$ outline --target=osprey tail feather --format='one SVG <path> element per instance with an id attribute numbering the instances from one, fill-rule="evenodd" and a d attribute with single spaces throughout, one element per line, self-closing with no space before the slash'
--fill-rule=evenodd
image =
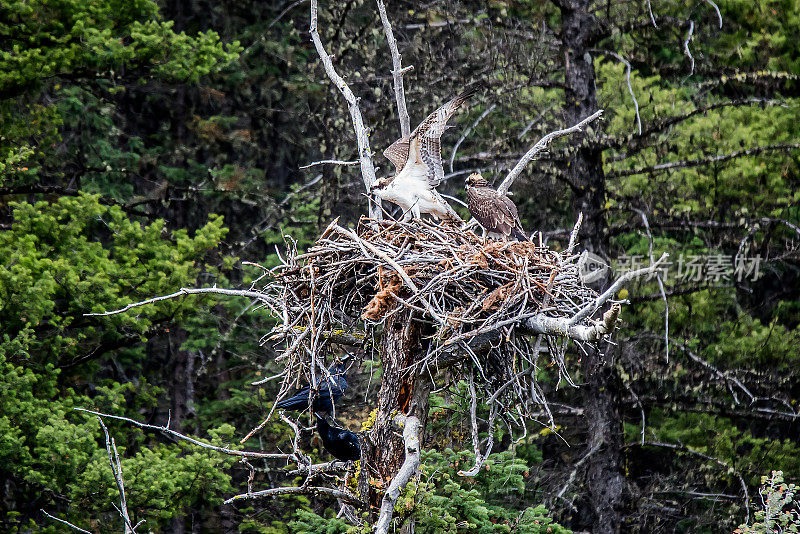
<path id="1" fill-rule="evenodd" d="M 530 241 L 529 237 L 527 236 L 521 228 L 515 228 L 517 227 L 511 229 L 511 235 L 515 238 L 520 241 Z"/>

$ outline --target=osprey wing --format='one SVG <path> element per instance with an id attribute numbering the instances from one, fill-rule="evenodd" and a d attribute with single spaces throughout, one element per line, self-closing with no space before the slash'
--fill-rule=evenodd
<path id="1" fill-rule="evenodd" d="M 395 165 L 396 169 L 396 174 L 400 172 L 404 167 L 409 155 L 410 136 L 406 136 L 397 140 L 384 150 L 383 155 Z"/>
<path id="2" fill-rule="evenodd" d="M 421 161 L 427 166 L 427 179 L 431 187 L 437 187 L 440 183 L 444 176 L 441 154 L 440 137 L 448 127 L 447 122 L 465 101 L 475 94 L 481 84 L 475 84 L 430 114 L 417 128 L 411 135 L 413 141 L 418 140 Z"/>

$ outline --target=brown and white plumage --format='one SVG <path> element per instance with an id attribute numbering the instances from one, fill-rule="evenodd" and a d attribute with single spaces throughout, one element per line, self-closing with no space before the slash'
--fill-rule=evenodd
<path id="1" fill-rule="evenodd" d="M 468 89 L 439 108 L 423 120 L 411 134 L 396 141 L 384 151 L 384 156 L 395 164 L 396 170 L 394 176 L 382 178 L 376 182 L 371 191 L 379 197 L 397 204 L 403 208 L 405 221 L 419 217 L 424 213 L 429 213 L 441 219 L 461 221 L 457 214 L 435 189 L 444 177 L 440 140 L 442 133 L 448 128 L 447 122 L 461 105 L 477 91 L 477 85 Z"/>
<path id="2" fill-rule="evenodd" d="M 470 212 L 490 236 L 506 239 L 510 236 L 522 241 L 529 241 L 524 231 L 519 220 L 517 208 L 511 200 L 488 186 L 487 182 L 479 173 L 473 173 L 466 180 L 467 199 L 468 208 Z"/>

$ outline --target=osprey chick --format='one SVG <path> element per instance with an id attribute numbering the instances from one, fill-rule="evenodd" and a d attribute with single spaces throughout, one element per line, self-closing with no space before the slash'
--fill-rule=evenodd
<path id="1" fill-rule="evenodd" d="M 521 241 L 530 241 L 520 223 L 517 208 L 511 200 L 488 186 L 488 182 L 478 173 L 473 173 L 466 180 L 466 185 L 468 208 L 473 217 L 477 220 L 489 236 L 506 240 L 510 235 Z"/>
<path id="2" fill-rule="evenodd" d="M 421 218 L 422 213 L 428 213 L 440 219 L 461 222 L 460 218 L 451 207 L 434 188 L 439 185 L 444 176 L 441 155 L 440 137 L 447 128 L 447 121 L 464 102 L 475 93 L 479 85 L 474 85 L 439 108 L 422 121 L 411 134 L 396 141 L 382 153 L 396 166 L 395 176 L 381 178 L 375 182 L 370 191 L 378 197 L 399 205 L 404 211 L 403 222 Z"/>

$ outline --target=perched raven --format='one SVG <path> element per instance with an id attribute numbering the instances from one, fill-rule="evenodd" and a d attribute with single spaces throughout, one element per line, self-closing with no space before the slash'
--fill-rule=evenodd
<path id="1" fill-rule="evenodd" d="M 325 376 L 318 376 L 314 385 L 314 395 L 313 410 L 327 413 L 331 413 L 333 409 L 333 404 L 339 400 L 347 389 L 346 374 L 346 369 L 345 364 L 340 362 L 331 367 L 329 370 L 333 383 Z M 307 386 L 298 391 L 293 397 L 279 401 L 276 406 L 278 408 L 291 410 L 306 409 L 309 405 L 309 398 L 311 394 L 311 389 Z"/>
<path id="2" fill-rule="evenodd" d="M 317 429 L 323 443 L 325 449 L 335 458 L 342 461 L 352 461 L 359 460 L 361 456 L 360 445 L 356 434 L 349 430 L 335 426 L 331 426 L 325 418 L 317 413 Z"/>

